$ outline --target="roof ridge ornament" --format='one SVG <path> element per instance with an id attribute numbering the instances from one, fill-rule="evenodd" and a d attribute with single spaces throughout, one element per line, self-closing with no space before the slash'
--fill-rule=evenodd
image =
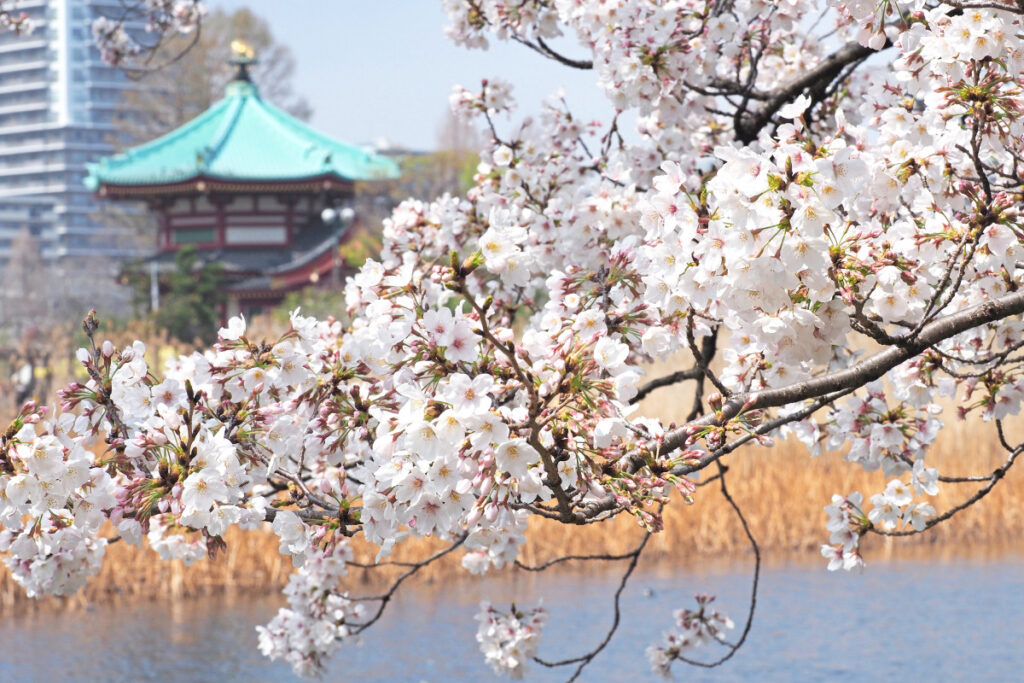
<path id="1" fill-rule="evenodd" d="M 250 66 L 257 63 L 255 50 L 247 43 L 240 39 L 236 39 L 231 42 L 230 46 L 232 55 L 228 63 L 237 68 L 233 81 L 253 82 L 249 71 Z"/>

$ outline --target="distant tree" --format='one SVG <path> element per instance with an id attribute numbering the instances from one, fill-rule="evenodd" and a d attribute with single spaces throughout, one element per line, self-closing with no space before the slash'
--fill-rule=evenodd
<path id="1" fill-rule="evenodd" d="M 40 326 L 49 321 L 51 315 L 49 296 L 50 282 L 46 275 L 41 255 L 39 242 L 27 228 L 21 230 L 12 241 L 10 257 L 3 273 L 3 289 L 0 297 L 0 325 L 10 338 L 19 339 L 29 329 Z"/>
<path id="2" fill-rule="evenodd" d="M 437 130 L 437 145 L 435 151 L 420 155 L 411 155 L 403 160 L 403 176 L 399 182 L 406 195 L 394 197 L 399 200 L 412 196 L 424 199 L 433 199 L 445 193 L 463 194 L 473 186 L 473 176 L 479 162 L 479 150 L 485 142 L 478 129 L 470 122 L 457 116 L 449 109 Z"/>
<path id="3" fill-rule="evenodd" d="M 478 163 L 479 158 L 476 153 L 457 149 L 439 149 L 429 153 L 403 155 L 400 160 L 402 171 L 401 178 L 393 182 L 389 194 L 396 202 L 410 197 L 427 200 L 446 193 L 459 194 L 472 186 L 472 177 Z"/>
<path id="4" fill-rule="evenodd" d="M 222 97 L 226 85 L 235 73 L 229 62 L 231 40 L 242 40 L 255 50 L 258 61 L 251 71 L 253 79 L 259 86 L 261 96 L 302 120 L 308 119 L 313 112 L 307 101 L 295 93 L 292 84 L 295 61 L 288 47 L 277 43 L 269 23 L 246 7 L 232 12 L 217 10 L 209 13 L 203 21 L 200 35 L 191 48 L 185 49 L 194 38 L 191 34 L 172 37 L 159 49 L 169 57 L 180 54 L 180 58 L 158 70 L 144 73 L 136 90 L 128 91 L 123 99 L 115 125 L 115 145 L 126 147 L 148 141 L 180 126 L 199 115 Z"/>
<path id="5" fill-rule="evenodd" d="M 174 271 L 167 278 L 159 309 L 154 316 L 157 326 L 175 338 L 183 340 L 199 340 L 207 344 L 216 340 L 220 322 L 220 308 L 225 300 L 222 288 L 223 280 L 221 268 L 215 263 L 203 266 L 199 264 L 195 248 L 190 246 L 181 248 L 176 255 Z"/>
<path id="6" fill-rule="evenodd" d="M 72 358 L 75 350 L 85 340 L 84 336 L 74 343 L 75 332 L 81 334 L 79 319 L 92 308 L 100 308 L 114 319 L 128 310 L 125 295 L 130 291 L 116 283 L 117 265 L 102 257 L 81 255 L 70 261 L 45 261 L 39 241 L 27 228 L 23 228 L 12 241 L 10 257 L 0 272 L 0 347 L 0 414 L 6 415 L 29 399 L 47 397 L 53 377 L 53 364 L 61 358 Z"/>
<path id="7" fill-rule="evenodd" d="M 390 181 L 378 181 L 357 185 L 356 211 L 367 225 L 374 226 L 389 216 L 397 203 L 410 197 L 427 201 L 447 193 L 459 196 L 472 187 L 474 174 L 479 162 L 478 148 L 484 143 L 478 130 L 463 119 L 457 118 L 449 111 L 437 131 L 437 146 L 435 151 L 423 152 L 391 148 L 381 150 L 397 159 L 401 167 L 401 177 Z"/>

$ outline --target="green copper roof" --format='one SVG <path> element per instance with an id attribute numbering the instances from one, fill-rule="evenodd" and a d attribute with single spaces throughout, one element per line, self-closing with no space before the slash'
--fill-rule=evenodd
<path id="1" fill-rule="evenodd" d="M 102 185 L 157 185 L 181 182 L 200 177 L 240 181 L 297 180 L 333 175 L 350 180 L 370 180 L 398 177 L 399 171 L 396 162 L 358 147 L 334 141 L 261 99 L 255 86 L 251 82 L 235 80 L 227 86 L 225 97 L 195 119 L 159 138 L 88 166 L 87 186 L 95 191 Z"/>

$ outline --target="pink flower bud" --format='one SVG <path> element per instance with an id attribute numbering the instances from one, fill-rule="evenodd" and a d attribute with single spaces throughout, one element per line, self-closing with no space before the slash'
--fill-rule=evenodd
<path id="1" fill-rule="evenodd" d="M 469 458 L 465 458 L 460 460 L 456 470 L 460 476 L 466 479 L 470 479 L 475 476 L 479 469 L 477 463 L 473 460 Z"/>
<path id="2" fill-rule="evenodd" d="M 483 508 L 479 500 L 476 505 L 474 505 L 466 519 L 467 527 L 472 527 L 479 521 L 483 513 Z"/>
<path id="3" fill-rule="evenodd" d="M 481 490 L 481 495 L 485 497 L 490 493 L 493 488 L 495 481 L 493 477 L 486 477 L 482 483 Z"/>
<path id="4" fill-rule="evenodd" d="M 497 506 L 491 503 L 485 507 L 484 512 L 484 517 L 488 523 L 493 523 L 497 519 L 499 511 Z"/>

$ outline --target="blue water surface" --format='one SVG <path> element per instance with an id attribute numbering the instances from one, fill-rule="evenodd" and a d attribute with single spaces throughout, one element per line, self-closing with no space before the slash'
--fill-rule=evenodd
<path id="1" fill-rule="evenodd" d="M 1024 560 L 1005 559 L 994 562 L 935 563 L 912 561 L 873 564 L 862 574 L 831 574 L 819 567 L 778 567 L 764 571 L 753 630 L 744 648 L 723 667 L 708 671 L 676 664 L 677 679 L 719 681 L 1024 680 Z M 0 618 L 0 681 L 297 681 L 287 666 L 264 659 L 257 651 L 254 626 L 270 620 L 280 603 L 276 597 L 250 600 L 214 599 L 96 608 L 87 611 L 17 615 Z M 410 585 L 358 645 L 345 645 L 331 662 L 325 681 L 424 681 L 495 680 L 477 648 L 474 615 L 480 600 L 531 605 L 542 597 L 551 614 L 539 653 L 550 660 L 584 653 L 602 639 L 612 619 L 611 595 L 618 582 L 617 574 L 588 572 L 540 575 L 507 574 L 480 582 Z M 748 570 L 723 571 L 642 572 L 634 576 L 623 595 L 623 621 L 613 641 L 584 672 L 581 681 L 652 681 L 643 650 L 671 626 L 673 610 L 692 605 L 695 592 L 717 594 L 717 606 L 731 615 L 742 630 L 751 587 Z M 570 670 L 551 671 L 532 663 L 526 680 L 565 681 Z M 721 653 L 708 648 L 703 656 Z"/>

